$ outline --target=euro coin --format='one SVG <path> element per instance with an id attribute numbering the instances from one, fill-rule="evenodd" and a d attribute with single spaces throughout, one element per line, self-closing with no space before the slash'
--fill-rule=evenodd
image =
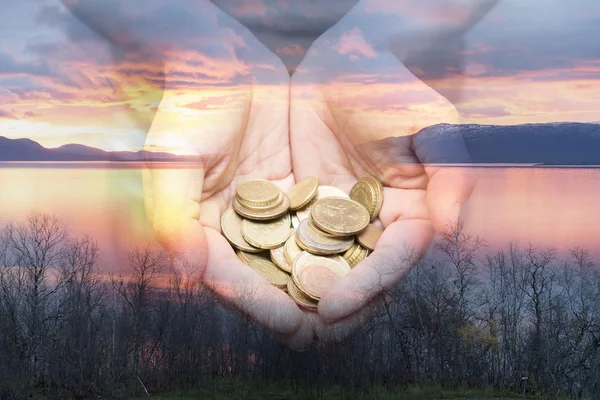
<path id="1" fill-rule="evenodd" d="M 313 230 L 320 235 L 327 237 L 338 237 L 338 235 L 333 235 L 323 231 L 316 226 L 313 221 L 312 217 L 309 217 L 307 220 L 310 227 Z"/>
<path id="2" fill-rule="evenodd" d="M 233 209 L 240 215 L 248 219 L 255 220 L 268 220 L 276 218 L 281 216 L 288 212 L 289 206 L 289 199 L 287 195 L 283 194 L 283 200 L 280 205 L 270 209 L 266 209 L 262 210 L 253 209 L 241 203 L 237 197 L 233 199 Z"/>
<path id="3" fill-rule="evenodd" d="M 383 204 L 384 196 L 384 191 L 383 184 L 380 179 L 372 176 L 365 176 L 360 179 L 371 185 L 375 189 L 376 197 L 375 210 L 372 217 L 372 222 L 378 216 L 381 210 Z"/>
<path id="4" fill-rule="evenodd" d="M 239 260 L 243 263 L 249 266 L 250 260 L 255 260 L 260 259 L 267 260 L 268 258 L 268 253 L 264 252 L 260 253 L 249 253 L 239 250 L 236 253 L 236 254 Z"/>
<path id="5" fill-rule="evenodd" d="M 320 235 L 309 226 L 308 220 L 303 220 L 296 232 L 296 242 L 299 247 L 314 254 L 323 255 L 329 255 L 344 252 L 354 244 L 354 237 L 328 237 Z"/>
<path id="6" fill-rule="evenodd" d="M 313 177 L 308 177 L 295 184 L 291 189 L 288 194 L 290 201 L 290 209 L 295 210 L 299 209 L 305 206 L 314 198 L 317 193 L 318 185 L 318 180 Z"/>
<path id="7" fill-rule="evenodd" d="M 357 235 L 357 239 L 358 243 L 364 247 L 372 251 L 375 250 L 376 245 L 379 239 L 383 232 L 383 231 L 374 225 L 373 224 L 369 224 L 366 229 L 365 229 Z"/>
<path id="8" fill-rule="evenodd" d="M 240 200 L 238 196 L 236 198 L 243 206 L 247 208 L 258 212 L 263 211 L 270 210 L 276 208 L 281 205 L 284 200 L 284 193 L 280 192 L 276 200 L 267 204 L 261 205 L 249 205 Z"/>
<path id="9" fill-rule="evenodd" d="M 283 245 L 290 235 L 290 216 L 286 212 L 283 216 L 273 220 L 265 221 L 254 221 L 247 219 L 243 220 L 242 225 L 242 234 L 244 239 L 253 246 L 262 249 L 273 249 Z"/>
<path id="10" fill-rule="evenodd" d="M 377 199 L 376 188 L 371 185 L 363 180 L 359 180 L 352 188 L 350 192 L 350 198 L 355 201 L 361 204 L 368 210 L 370 217 L 370 221 L 375 220 L 375 212 L 377 203 Z"/>
<path id="11" fill-rule="evenodd" d="M 360 244 L 356 243 L 349 249 L 344 253 L 343 257 L 348 263 L 352 268 L 354 267 L 368 256 L 370 250 L 363 248 Z"/>
<path id="12" fill-rule="evenodd" d="M 273 183 L 269 181 L 261 179 L 254 179 L 243 183 L 238 186 L 236 191 L 237 197 L 240 202 L 248 206 L 264 206 L 276 201 L 280 193 L 279 187 Z"/>
<path id="13" fill-rule="evenodd" d="M 303 250 L 297 245 L 296 240 L 296 229 L 290 235 L 290 236 L 284 245 L 284 256 L 288 264 L 292 265 L 295 259 Z"/>
<path id="14" fill-rule="evenodd" d="M 349 195 L 340 189 L 330 186 L 318 186 L 318 179 L 313 177 L 301 180 L 286 194 L 270 181 L 258 179 L 245 182 L 238 186 L 230 208 L 221 215 L 221 232 L 234 249 L 239 260 L 253 269 L 271 284 L 287 293 L 298 306 L 306 310 L 317 311 L 319 300 L 330 289 L 331 285 L 368 257 L 375 248 L 382 233 L 377 217 L 381 209 L 383 200 L 383 186 L 380 180 L 371 176 L 365 176 L 355 183 Z"/>
<path id="15" fill-rule="evenodd" d="M 298 256 L 294 262 L 292 269 L 292 278 L 300 290 L 313 299 L 318 300 L 330 286 L 334 282 L 338 279 L 346 275 L 351 269 L 348 263 L 340 256 L 328 257 L 316 256 L 307 252 L 304 252 Z"/>
<path id="16" fill-rule="evenodd" d="M 243 219 L 230 207 L 221 217 L 221 230 L 226 239 L 236 248 L 250 253 L 255 253 L 263 250 L 251 245 L 245 240 L 242 234 L 242 223 Z"/>
<path id="17" fill-rule="evenodd" d="M 279 288 L 287 287 L 287 282 L 290 276 L 285 272 L 279 268 L 273 263 L 269 260 L 263 259 L 250 259 L 249 266 L 253 269 L 268 281 L 275 286 Z"/>
<path id="18" fill-rule="evenodd" d="M 361 231 L 366 228 L 370 221 L 370 217 L 369 213 L 365 207 L 356 201 L 339 197 L 331 197 L 318 200 L 314 205 L 311 214 L 312 220 L 317 227 L 322 230 L 333 235 L 346 236 L 353 235 Z"/>
<path id="19" fill-rule="evenodd" d="M 309 204 L 296 212 L 298 218 L 300 222 L 309 217 L 313 206 L 315 202 L 321 199 L 329 197 L 340 197 L 349 198 L 348 194 L 347 194 L 342 190 L 338 188 L 331 186 L 319 186 L 317 190 L 317 194 Z"/>
<path id="20" fill-rule="evenodd" d="M 300 223 L 300 221 L 296 213 L 292 213 L 291 216 L 291 224 L 293 228 L 297 229 Z"/>
<path id="21" fill-rule="evenodd" d="M 287 285 L 287 291 L 290 297 L 300 306 L 308 310 L 312 311 L 316 311 L 318 308 L 318 302 L 311 298 L 301 291 L 293 280 L 294 279 L 289 279 Z"/>
<path id="22" fill-rule="evenodd" d="M 284 255 L 284 246 L 280 246 L 280 247 L 270 250 L 270 257 L 272 262 L 280 268 L 286 272 L 291 273 L 292 265 L 289 263 Z"/>

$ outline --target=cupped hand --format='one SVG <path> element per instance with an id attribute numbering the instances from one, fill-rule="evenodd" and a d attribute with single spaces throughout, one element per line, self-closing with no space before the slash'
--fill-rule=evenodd
<path id="1" fill-rule="evenodd" d="M 342 339 L 374 313 L 385 294 L 389 294 L 411 267 L 415 259 L 426 250 L 437 232 L 442 232 L 458 220 L 461 208 L 470 195 L 474 182 L 469 170 L 433 165 L 447 161 L 468 162 L 468 155 L 460 135 L 453 135 L 451 140 L 436 140 L 452 127 L 445 125 L 426 129 L 431 133 L 414 135 L 424 128 L 441 123 L 455 124 L 459 122 L 457 111 L 451 103 L 416 77 L 389 52 L 375 51 L 363 39 L 359 30 L 342 31 L 334 30 L 316 41 L 292 77 L 290 108 L 290 137 L 293 170 L 296 181 L 308 176 L 316 176 L 322 185 L 338 186 L 348 192 L 357 179 L 368 174 L 381 178 L 384 185 L 384 202 L 377 222 L 385 229 L 374 252 L 352 269 L 348 275 L 335 282 L 319 301 L 318 318 L 312 318 L 318 336 L 321 340 Z"/>
<path id="2" fill-rule="evenodd" d="M 201 282 L 227 303 L 248 316 L 279 339 L 298 349 L 306 348 L 313 340 L 312 328 L 305 316 L 285 293 L 273 286 L 252 269 L 240 262 L 231 246 L 221 233 L 220 217 L 231 206 L 238 184 L 251 179 L 265 179 L 275 182 L 286 192 L 293 184 L 288 128 L 289 102 L 289 76 L 281 61 L 270 52 L 248 32 L 208 2 L 202 18 L 230 19 L 229 24 L 243 45 L 235 64 L 242 71 L 232 75 L 231 80 L 213 85 L 208 83 L 199 87 L 182 86 L 181 68 L 182 60 L 193 58 L 195 54 L 178 51 L 165 61 L 165 91 L 147 136 L 146 149 L 153 150 L 160 148 L 175 148 L 198 159 L 184 168 L 180 165 L 170 167 L 148 162 L 144 172 L 144 194 L 147 214 L 159 242 L 172 254 L 176 269 L 181 273 Z M 209 59 L 202 59 L 202 69 L 222 70 L 225 80 L 232 64 L 218 64 Z"/>

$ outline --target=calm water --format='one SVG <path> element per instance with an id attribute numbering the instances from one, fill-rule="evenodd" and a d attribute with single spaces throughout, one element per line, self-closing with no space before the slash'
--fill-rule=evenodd
<path id="1" fill-rule="evenodd" d="M 144 213 L 141 165 L 136 163 L 19 163 L 0 163 L 0 223 L 9 220 L 23 220 L 29 211 L 47 212 L 57 215 L 69 225 L 73 234 L 80 235 L 87 233 L 97 239 L 101 247 L 103 266 L 120 268 L 125 265 L 125 252 L 137 245 L 145 244 L 154 240 Z M 502 247 L 510 241 L 525 246 L 529 241 L 538 246 L 552 246 L 562 250 L 577 245 L 589 248 L 596 256 L 600 256 L 600 214 L 598 210 L 600 195 L 600 168 L 485 167 L 476 169 L 479 179 L 475 190 L 463 214 L 468 231 L 482 235 L 493 247 Z M 164 167 L 174 167 L 168 163 Z"/>

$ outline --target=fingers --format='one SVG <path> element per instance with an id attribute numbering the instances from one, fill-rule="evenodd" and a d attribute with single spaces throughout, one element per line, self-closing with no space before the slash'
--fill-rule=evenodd
<path id="1" fill-rule="evenodd" d="M 368 303 L 355 313 L 335 322 L 328 323 L 320 319 L 314 320 L 314 330 L 319 342 L 325 344 L 329 342 L 338 342 L 344 340 L 361 327 L 365 327 L 374 317 L 384 311 L 384 307 L 390 300 L 388 295 L 384 292 L 376 296 Z"/>
<path id="2" fill-rule="evenodd" d="M 427 204 L 430 213 L 430 217 L 436 232 L 445 232 L 450 225 L 455 225 L 458 221 L 461 210 L 473 191 L 476 181 L 476 175 L 469 165 L 470 157 L 459 125 L 440 127 L 430 127 L 423 130 L 412 139 L 415 153 L 420 162 L 424 164 L 424 168 L 429 180 L 427 187 Z M 462 164 L 458 166 L 451 166 L 447 163 Z"/>
<path id="3" fill-rule="evenodd" d="M 445 232 L 452 226 L 457 224 L 463 207 L 472 193 L 476 181 L 474 172 L 467 167 L 440 167 L 431 173 L 427 191 L 427 204 L 432 224 L 437 232 L 441 233 Z"/>
<path id="4" fill-rule="evenodd" d="M 262 327 L 271 332 L 279 339 L 296 349 L 303 349 L 309 346 L 313 339 L 313 330 L 303 313 L 286 293 L 275 287 L 253 270 L 239 261 L 232 249 L 220 233 L 210 229 L 206 229 L 206 235 L 209 251 L 206 269 L 202 278 L 205 285 L 230 305 L 234 307 L 255 321 Z"/>
<path id="5" fill-rule="evenodd" d="M 179 170 L 160 170 L 145 168 L 144 173 L 144 191 L 149 217 L 158 241 L 172 254 L 175 269 L 180 273 L 204 284 L 231 306 L 248 316 L 279 339 L 295 349 L 303 349 L 309 346 L 313 338 L 313 329 L 296 305 L 285 293 L 274 287 L 254 271 L 240 262 L 229 245 L 219 232 L 210 228 L 204 228 L 197 219 L 198 208 L 193 206 L 194 201 L 189 202 L 191 188 L 198 186 L 199 172 Z"/>
<path id="6" fill-rule="evenodd" d="M 414 263 L 417 257 L 425 251 L 431 242 L 434 234 L 430 221 L 418 219 L 398 220 L 389 225 L 382 235 L 374 252 L 350 271 L 347 275 L 334 283 L 320 300 L 318 311 L 320 317 L 327 323 L 338 321 L 362 309 L 377 295 L 391 289 L 408 271 Z"/>

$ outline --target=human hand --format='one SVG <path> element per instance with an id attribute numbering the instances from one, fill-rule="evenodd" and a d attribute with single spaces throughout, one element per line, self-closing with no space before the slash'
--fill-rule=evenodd
<path id="1" fill-rule="evenodd" d="M 85 20 L 135 62 L 134 69 L 151 68 L 142 62 L 145 55 L 152 61 L 152 77 L 157 80 L 162 77 L 162 99 L 156 109 L 146 138 L 145 149 L 169 151 L 195 156 L 195 161 L 184 166 L 147 163 L 143 171 L 143 184 L 146 213 L 159 242 L 173 257 L 175 269 L 194 281 L 201 282 L 229 304 L 294 348 L 304 348 L 312 342 L 313 331 L 305 316 L 285 293 L 271 285 L 255 271 L 241 263 L 220 231 L 220 217 L 231 204 L 237 185 L 249 179 L 261 178 L 273 181 L 286 191 L 293 185 L 288 129 L 289 101 L 289 76 L 281 61 L 269 51 L 246 29 L 219 10 L 210 1 L 155 2 L 139 6 L 140 16 L 138 20 L 130 15 L 137 9 L 128 3 L 128 8 L 120 12 L 97 0 L 64 0 Z M 172 18 L 160 19 L 163 14 Z"/>
<path id="2" fill-rule="evenodd" d="M 367 174 L 379 177 L 384 183 L 384 200 L 378 222 L 384 229 L 375 251 L 358 265 L 346 276 L 333 284 L 319 302 L 318 318 L 311 317 L 320 340 L 341 339 L 365 321 L 377 308 L 382 299 L 410 269 L 417 255 L 426 251 L 436 232 L 443 232 L 458 220 L 462 205 L 468 200 L 475 181 L 469 170 L 431 165 L 447 161 L 468 162 L 468 155 L 461 137 L 457 135 L 441 142 L 431 139 L 436 129 L 427 129 L 429 134 L 414 135 L 424 128 L 441 123 L 458 124 L 459 117 L 455 107 L 445 98 L 417 78 L 389 51 L 373 49 L 357 29 L 342 30 L 337 27 L 316 41 L 292 77 L 290 112 L 290 139 L 295 180 L 310 176 L 318 177 L 320 184 L 337 186 L 348 192 L 357 179 Z"/>

